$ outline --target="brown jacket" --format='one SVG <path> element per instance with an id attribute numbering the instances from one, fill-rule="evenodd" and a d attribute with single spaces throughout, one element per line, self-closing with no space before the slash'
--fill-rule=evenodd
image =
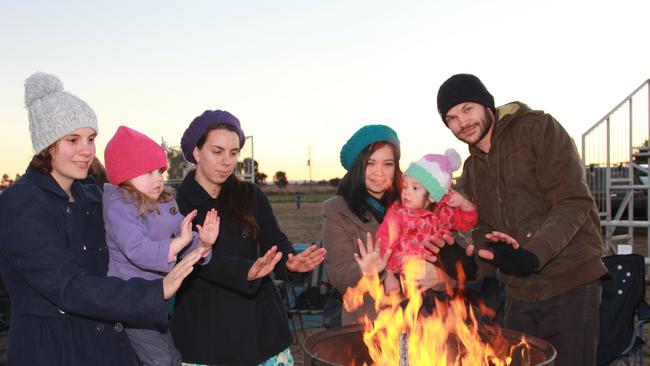
<path id="1" fill-rule="evenodd" d="M 502 274 L 509 294 L 514 298 L 526 301 L 546 299 L 599 278 L 607 272 L 601 260 L 603 245 L 598 214 L 595 203 L 586 183 L 584 169 L 573 141 L 564 129 L 552 116 L 541 111 L 532 110 L 523 103 L 514 102 L 498 108 L 496 126 L 492 136 L 490 152 L 486 154 L 474 146 L 470 147 L 470 157 L 466 160 L 460 182 L 462 189 L 469 198 L 477 204 L 479 215 L 479 222 L 472 234 L 473 241 L 480 246 L 485 245 L 484 233 L 495 230 L 512 235 L 526 249 L 537 255 L 540 263 L 539 270 L 528 277 L 519 277 Z"/>
<path id="2" fill-rule="evenodd" d="M 360 270 L 352 255 L 358 252 L 357 239 L 361 238 L 366 243 L 366 233 L 370 232 L 374 236 L 379 226 L 379 222 L 368 212 L 367 216 L 369 223 L 363 223 L 349 208 L 342 196 L 336 196 L 324 202 L 322 208 L 324 219 L 322 237 L 323 247 L 327 249 L 326 259 L 329 279 L 333 286 L 343 294 L 347 288 L 356 286 L 361 276 Z M 350 314 L 343 309 L 342 321 L 343 325 L 356 323 L 360 317 L 366 314 L 372 319 L 375 315 L 373 301 L 367 295 L 363 306 Z"/>

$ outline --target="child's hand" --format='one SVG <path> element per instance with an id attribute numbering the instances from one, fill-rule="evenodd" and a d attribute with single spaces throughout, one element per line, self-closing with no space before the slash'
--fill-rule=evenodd
<path id="1" fill-rule="evenodd" d="M 449 189 L 448 195 L 449 197 L 447 202 L 447 206 L 459 208 L 463 211 L 471 211 L 475 209 L 475 207 L 473 203 L 463 196 L 463 195 L 452 189 Z"/>
<path id="2" fill-rule="evenodd" d="M 220 223 L 220 217 L 215 209 L 211 209 L 206 215 L 203 225 L 196 225 L 200 240 L 200 246 L 203 248 L 208 248 L 212 246 L 216 241 L 219 233 Z"/>
<path id="3" fill-rule="evenodd" d="M 172 240 L 171 243 L 172 250 L 174 255 L 176 255 L 186 246 L 193 241 L 192 228 L 192 222 L 193 218 L 197 215 L 197 210 L 192 210 L 183 220 L 180 225 L 180 235 Z"/>

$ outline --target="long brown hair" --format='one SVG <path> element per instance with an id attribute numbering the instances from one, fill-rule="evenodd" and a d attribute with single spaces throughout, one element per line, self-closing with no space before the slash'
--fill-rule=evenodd
<path id="1" fill-rule="evenodd" d="M 352 167 L 341 180 L 337 190 L 337 194 L 343 197 L 350 209 L 358 218 L 364 222 L 368 222 L 366 215 L 368 208 L 366 201 L 368 195 L 367 188 L 365 184 L 365 174 L 367 165 L 371 155 L 379 149 L 385 146 L 391 146 L 395 160 L 395 171 L 391 187 L 385 192 L 380 201 L 386 207 L 399 199 L 402 186 L 402 173 L 399 165 L 400 155 L 399 148 L 387 142 L 382 141 L 378 141 L 369 146 L 361 152 L 355 161 Z"/>
<path id="2" fill-rule="evenodd" d="M 164 187 L 160 195 L 157 200 L 154 200 L 138 190 L 133 184 L 128 181 L 119 184 L 119 189 L 122 195 L 122 199 L 126 202 L 135 204 L 138 208 L 138 216 L 143 216 L 146 214 L 155 212 L 160 215 L 158 203 L 166 203 L 170 201 L 174 198 L 173 192 L 169 187 Z"/>
<path id="3" fill-rule="evenodd" d="M 221 209 L 234 219 L 233 220 L 239 224 L 244 232 L 248 233 L 253 240 L 259 239 L 261 233 L 252 208 L 252 203 L 253 187 L 251 183 L 244 182 L 239 179 L 234 172 L 223 182 L 217 200 Z M 200 150 L 204 145 L 207 139 L 207 135 L 213 130 L 223 129 L 237 133 L 237 131 L 232 126 L 225 124 L 217 124 L 208 128 L 197 142 L 196 147 Z"/>

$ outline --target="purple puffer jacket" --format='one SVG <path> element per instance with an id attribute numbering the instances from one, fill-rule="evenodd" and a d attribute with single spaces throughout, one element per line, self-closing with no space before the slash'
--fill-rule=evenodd
<path id="1" fill-rule="evenodd" d="M 103 214 L 106 232 L 106 238 L 109 254 L 109 263 L 108 276 L 118 277 L 126 280 L 135 277 L 151 280 L 161 278 L 172 269 L 176 262 L 168 260 L 171 240 L 181 233 L 179 227 L 184 217 L 179 211 L 175 200 L 165 203 L 159 204 L 160 214 L 155 213 L 149 213 L 142 216 L 137 215 L 137 206 L 133 203 L 125 202 L 118 186 L 105 183 L 103 197 Z M 186 253 L 198 247 L 200 243 L 197 232 L 193 232 L 193 241 L 178 254 L 178 260 Z M 207 257 L 203 258 L 200 263 L 204 264 L 208 262 L 211 255 L 211 250 Z"/>

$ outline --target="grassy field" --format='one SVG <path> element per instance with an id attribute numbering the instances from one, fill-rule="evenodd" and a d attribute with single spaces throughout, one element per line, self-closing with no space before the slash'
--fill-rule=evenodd
<path id="1" fill-rule="evenodd" d="M 281 190 L 274 186 L 269 189 L 264 188 L 271 202 L 274 212 L 282 230 L 293 243 L 309 243 L 321 240 L 322 222 L 321 206 L 323 201 L 335 195 L 335 187 L 311 186 L 306 187 L 302 185 L 291 185 L 286 188 Z M 296 209 L 295 198 L 295 190 L 301 190 L 302 200 L 300 209 Z"/>

